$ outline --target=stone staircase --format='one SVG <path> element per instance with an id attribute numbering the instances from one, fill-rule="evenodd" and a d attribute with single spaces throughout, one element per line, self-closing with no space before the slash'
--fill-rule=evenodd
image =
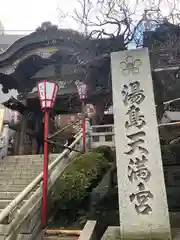
<path id="1" fill-rule="evenodd" d="M 0 212 L 21 192 L 22 192 L 25 187 L 42 172 L 43 168 L 43 156 L 41 155 L 27 155 L 23 156 L 9 156 L 4 159 L 0 161 Z M 52 162 L 57 156 L 57 154 L 54 154 L 50 156 L 50 162 Z M 25 199 L 24 202 L 26 201 Z"/>
<path id="2" fill-rule="evenodd" d="M 0 159 L 0 240 L 36 240 L 44 239 L 42 237 L 38 238 L 37 237 L 42 230 L 41 225 L 41 202 L 42 198 L 43 168 L 43 155 L 26 155 L 22 156 L 10 156 Z M 82 132 L 80 131 L 75 137 L 75 141 L 69 146 L 77 150 L 71 152 L 67 149 L 56 154 L 52 154 L 49 156 L 48 177 L 48 192 L 52 187 L 57 179 L 72 160 L 76 154 L 77 156 L 77 151 L 81 151 L 82 147 Z M 89 146 L 89 140 L 87 137 L 87 146 Z M 71 238 L 68 240 L 75 240 Z"/>

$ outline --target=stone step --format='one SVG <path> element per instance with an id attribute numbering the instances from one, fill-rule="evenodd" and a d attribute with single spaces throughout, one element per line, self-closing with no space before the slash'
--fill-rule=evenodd
<path id="1" fill-rule="evenodd" d="M 32 173 L 33 172 L 23 174 L 21 173 L 18 174 L 14 173 L 10 174 L 11 173 L 4 173 L 1 175 L 0 176 L 0 182 L 4 180 L 5 179 L 9 180 L 12 179 L 23 179 L 21 180 L 26 179 L 33 179 L 37 177 L 42 171 L 38 171 L 40 172 Z"/>
<path id="2" fill-rule="evenodd" d="M 6 163 L 23 163 L 21 164 L 30 162 L 31 163 L 42 162 L 45 160 L 43 158 L 29 159 L 24 158 L 26 159 L 9 159 L 5 158 L 0 161 L 1 164 Z"/>
<path id="3" fill-rule="evenodd" d="M 13 157 L 9 156 L 11 157 L 6 157 L 1 160 L 1 162 L 20 162 L 35 161 L 33 162 L 38 161 L 43 161 L 44 157 L 45 156 L 39 157 L 33 157 L 35 158 L 31 157 L 28 158 L 24 156 L 23 158 Z M 50 160 L 55 158 L 53 157 L 49 158 Z"/>
<path id="4" fill-rule="evenodd" d="M 8 174 L 15 175 L 24 175 L 28 174 L 29 175 L 34 173 L 35 174 L 40 173 L 38 172 L 42 172 L 43 168 L 43 166 L 40 170 L 40 168 L 33 167 L 35 168 L 31 167 L 31 169 L 23 168 L 25 169 L 17 169 L 19 168 L 12 170 L 14 169 L 7 170 L 9 169 L 5 170 L 1 170 L 0 168 L 0 176 L 3 175 L 10 175 Z"/>
<path id="5" fill-rule="evenodd" d="M 19 186 L 20 188 L 20 186 L 24 188 L 32 182 L 32 180 L 29 182 L 25 182 L 27 181 L 22 182 L 24 181 L 18 182 L 0 182 L 0 191 L 6 191 L 6 189 L 10 189 L 17 188 L 17 190 Z"/>
<path id="6" fill-rule="evenodd" d="M 43 170 L 43 156 L 38 155 L 30 156 L 32 155 L 28 156 L 10 156 L 6 158 L 0 162 L 0 209 L 2 209 L 8 205 L 15 197 L 27 187 L 27 185 L 31 183 Z M 56 155 L 50 157 L 50 163 L 60 154 L 56 154 Z M 28 195 L 26 199 L 30 198 L 29 197 Z M 34 193 L 32 191 L 32 193 L 30 195 Z"/>
<path id="7" fill-rule="evenodd" d="M 4 170 L 19 169 L 31 169 L 33 167 L 41 168 L 43 167 L 43 163 L 39 164 L 15 164 L 11 163 L 13 164 L 6 164 L 2 165 L 1 163 L 0 168 L 0 170 Z"/>
<path id="8" fill-rule="evenodd" d="M 33 176 L 39 175 L 43 170 L 44 169 L 37 169 L 33 171 L 33 169 L 28 169 L 30 170 L 26 169 L 22 170 L 16 169 L 13 171 L 14 170 L 9 171 L 5 170 L 4 171 L 0 171 L 0 176 L 9 176 L 7 177 L 16 176 L 22 176 L 26 175 Z"/>
<path id="9" fill-rule="evenodd" d="M 16 170 L 16 171 L 18 170 L 23 171 L 21 170 L 27 171 L 25 170 L 29 171 L 32 170 L 37 171 L 35 170 L 43 169 L 43 164 L 39 165 L 35 164 L 37 165 L 28 165 L 26 164 L 21 166 L 19 165 L 14 165 L 14 166 L 12 165 L 0 166 L 0 172 L 6 171 L 9 172 L 7 171 L 12 171 Z"/>
<path id="10" fill-rule="evenodd" d="M 0 185 L 0 189 L 2 192 L 2 188 L 4 192 L 19 192 L 23 191 L 26 187 L 28 185 L 24 185 L 23 184 L 19 185 Z"/>
<path id="11" fill-rule="evenodd" d="M 31 168 L 25 168 L 27 167 L 21 168 L 6 169 L 4 170 L 0 169 L 0 173 L 3 174 L 10 173 L 17 174 L 21 174 L 34 173 L 32 172 L 36 173 L 43 170 L 43 165 L 41 168 L 34 166 L 32 167 L 31 165 Z"/>
<path id="12" fill-rule="evenodd" d="M 2 200 L 6 200 L 13 199 L 22 192 L 20 191 L 14 191 L 16 192 L 10 191 L 0 191 L 0 199 Z M 27 200 L 30 196 L 31 195 L 35 192 L 37 188 L 35 188 L 26 198 Z"/>
<path id="13" fill-rule="evenodd" d="M 5 158 L 1 160 L 0 163 L 13 163 L 11 162 L 16 163 L 20 163 L 35 162 L 33 163 L 38 162 L 43 162 L 44 160 L 44 158 L 34 158 L 36 159 L 31 158 L 17 159 L 19 158 L 12 159 L 14 158 L 10 159 Z M 55 158 L 51 158 L 50 161 L 53 159 Z"/>
<path id="14" fill-rule="evenodd" d="M 5 172 L 1 174 L 0 172 L 0 174 L 1 178 L 0 176 L 0 181 L 4 179 L 9 179 L 13 178 L 12 179 L 20 178 L 24 179 L 22 178 L 31 178 L 33 179 L 41 173 L 43 171 L 39 171 L 35 172 L 24 172 L 26 173 L 19 172 L 15 173 L 17 172 L 12 173 L 14 172 L 10 173 L 12 172 L 6 172 L 5 174 Z"/>
<path id="15" fill-rule="evenodd" d="M 4 209 L 12 200 L 13 199 L 10 199 L 6 200 L 0 200 L 0 209 Z M 23 203 L 27 200 L 25 200 L 21 203 Z"/>
<path id="16" fill-rule="evenodd" d="M 14 159 L 10 160 L 4 159 L 5 160 L 1 160 L 0 163 L 0 167 L 9 166 L 14 165 L 12 166 L 17 166 L 32 165 L 43 165 L 43 161 L 45 160 L 41 159 L 37 159 L 31 160 L 27 159 L 21 160 L 12 160 Z M 54 161 L 55 158 L 53 158 L 49 160 L 49 163 L 52 163 L 50 162 Z"/>
<path id="17" fill-rule="evenodd" d="M 7 166 L 9 165 L 0 166 L 0 171 L 6 171 L 21 170 L 25 170 L 25 169 L 29 170 L 33 170 L 33 168 L 38 169 L 43 169 L 43 164 L 29 165 L 28 164 L 24 165 L 14 165 L 10 164 L 12 165 Z"/>
<path id="18" fill-rule="evenodd" d="M 11 161 L 9 162 L 16 161 L 18 162 L 23 161 L 32 161 L 30 160 L 34 161 L 41 160 L 43 161 L 44 155 L 20 155 L 18 156 L 8 156 L 3 160 L 6 161 Z M 49 160 L 51 161 L 60 155 L 58 154 L 50 154 L 49 156 Z"/>
<path id="19" fill-rule="evenodd" d="M 22 178 L 17 179 L 19 178 L 14 179 L 10 179 L 6 178 L 0 181 L 0 186 L 5 185 L 22 185 L 20 184 L 25 185 L 29 185 L 29 183 L 30 183 L 34 180 L 33 178 L 25 179 L 27 178 L 20 179 Z"/>
<path id="20" fill-rule="evenodd" d="M 9 181 L 12 180 L 12 181 L 17 179 L 21 179 L 23 181 L 25 179 L 33 180 L 41 173 L 39 172 L 35 174 L 33 173 L 21 175 L 20 174 L 18 175 L 8 174 L 4 174 L 1 176 L 0 174 L 0 183 L 5 181 Z"/>
<path id="21" fill-rule="evenodd" d="M 16 169 L 12 170 L 14 169 L 8 170 L 0 170 L 0 175 L 5 176 L 10 176 L 14 175 L 15 176 L 20 175 L 24 175 L 28 174 L 29 175 L 33 175 L 41 173 L 43 170 L 43 168 L 39 169 L 38 168 L 34 169 L 33 168 L 29 169 L 25 168 L 27 169 Z"/>
<path id="22" fill-rule="evenodd" d="M 6 162 L 0 163 L 0 167 L 2 168 L 6 166 L 9 166 L 7 167 L 12 166 L 24 166 L 28 165 L 26 166 L 39 165 L 43 165 L 43 161 L 39 162 L 41 161 L 37 161 L 35 162 Z"/>
<path id="23" fill-rule="evenodd" d="M 20 192 L 0 192 L 0 199 L 3 200 L 14 199 L 16 196 L 20 194 Z"/>
<path id="24" fill-rule="evenodd" d="M 1 175 L 0 176 L 0 183 L 1 181 L 1 180 L 8 179 L 33 179 L 41 173 L 39 172 L 35 173 L 31 174 L 33 173 L 15 174 L 17 173 L 12 174 L 8 173 L 4 173 Z"/>
<path id="25" fill-rule="evenodd" d="M 8 199 L 4 200 L 0 200 L 0 207 L 1 211 L 13 200 L 11 199 Z"/>
<path id="26" fill-rule="evenodd" d="M 26 166 L 18 168 L 19 167 L 13 168 L 14 167 L 10 168 L 12 167 L 5 169 L 1 169 L 0 167 L 0 174 L 7 173 L 15 173 L 13 174 L 19 173 L 17 174 L 21 173 L 23 174 L 25 173 L 38 172 L 43 170 L 43 164 L 41 167 L 35 166 L 28 167 Z"/>
<path id="27" fill-rule="evenodd" d="M 44 161 L 43 158 L 39 159 L 8 159 L 4 158 L 4 159 L 0 161 L 0 165 L 1 164 L 7 163 L 5 164 L 11 163 L 18 164 L 18 163 L 22 164 L 27 163 L 34 163 L 39 162 L 40 163 Z"/>
<path id="28" fill-rule="evenodd" d="M 36 162 L 27 162 L 21 163 L 17 162 L 19 163 L 10 162 L 4 163 L 0 163 L 0 169 L 8 168 L 10 167 L 17 168 L 21 167 L 22 168 L 26 167 L 39 166 L 39 167 L 43 166 L 43 161 L 39 162 L 38 161 Z M 50 161 L 49 164 L 51 163 Z"/>
<path id="29" fill-rule="evenodd" d="M 28 161 L 30 160 L 26 161 L 22 161 L 22 160 L 20 161 L 16 160 L 18 161 L 13 161 L 9 160 L 9 161 L 4 160 L 3 162 L 0 162 L 0 171 L 10 171 L 16 169 L 16 170 L 21 169 L 28 169 L 26 170 L 32 169 L 33 165 L 35 168 L 42 169 L 43 169 L 43 159 L 39 159 L 41 160 Z M 54 159 L 54 158 L 49 161 L 50 164 Z"/>

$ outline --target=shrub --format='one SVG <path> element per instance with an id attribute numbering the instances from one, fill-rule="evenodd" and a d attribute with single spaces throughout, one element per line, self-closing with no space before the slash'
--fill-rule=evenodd
<path id="1" fill-rule="evenodd" d="M 111 147 L 107 146 L 101 146 L 99 147 L 95 149 L 94 148 L 94 152 L 101 153 L 105 158 L 111 162 L 114 162 L 115 160 L 115 151 L 112 150 Z"/>
<path id="2" fill-rule="evenodd" d="M 58 179 L 56 182 L 52 191 L 54 200 L 58 200 L 59 204 L 65 204 L 69 202 L 69 201 L 75 203 L 74 201 L 79 202 L 89 195 L 89 190 L 94 184 L 94 180 L 98 183 L 100 178 L 103 176 L 105 171 L 109 168 L 109 164 L 107 160 L 101 153 L 93 152 L 88 152 L 88 153 L 80 155 L 81 156 L 76 157 L 72 163 L 70 163 L 64 172 Z"/>

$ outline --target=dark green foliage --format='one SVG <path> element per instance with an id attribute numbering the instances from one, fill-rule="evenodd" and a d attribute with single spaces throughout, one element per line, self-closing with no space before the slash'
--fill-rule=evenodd
<path id="1" fill-rule="evenodd" d="M 108 219 L 111 214 L 111 207 L 116 208 L 117 194 L 112 193 L 110 192 L 114 192 L 114 188 L 112 189 L 112 184 L 108 183 L 102 190 L 103 192 L 105 189 L 105 199 L 94 205 L 97 210 L 91 214 L 90 214 L 92 194 L 104 178 L 106 174 L 114 169 L 115 155 L 111 148 L 104 146 L 102 146 L 90 152 L 86 153 L 79 156 L 75 158 L 71 164 L 66 168 L 64 172 L 59 178 L 56 182 L 52 190 L 49 207 L 51 205 L 51 223 L 48 223 L 52 226 L 70 227 L 82 227 L 88 218 L 96 219 L 96 216 L 99 220 L 99 213 L 102 218 L 106 214 Z M 106 196 L 107 188 L 111 191 L 108 191 L 108 196 Z M 99 194 L 96 190 L 97 196 Z M 96 201 L 96 198 L 93 199 Z M 106 201 L 108 204 L 107 206 Z"/>
<path id="2" fill-rule="evenodd" d="M 115 161 L 115 152 L 108 146 L 101 146 L 99 147 L 95 149 L 94 148 L 94 152 L 101 153 L 108 161 L 113 162 Z"/>
<path id="3" fill-rule="evenodd" d="M 102 154 L 94 152 L 88 152 L 90 153 L 83 154 L 76 158 L 66 169 L 56 182 L 54 187 L 52 191 L 54 195 L 52 195 L 54 199 L 59 200 L 59 203 L 64 204 L 68 202 L 69 201 L 80 201 L 84 199 L 89 193 L 89 188 L 90 190 L 91 186 L 95 180 L 100 178 L 108 168 L 109 164 Z"/>

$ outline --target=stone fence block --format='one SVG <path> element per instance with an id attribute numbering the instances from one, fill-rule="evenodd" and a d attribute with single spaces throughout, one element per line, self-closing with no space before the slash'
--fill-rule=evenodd
<path id="1" fill-rule="evenodd" d="M 79 240 L 96 240 L 95 235 L 95 233 L 96 221 L 87 221 L 87 222 L 84 227 L 80 236 L 78 239 Z"/>

